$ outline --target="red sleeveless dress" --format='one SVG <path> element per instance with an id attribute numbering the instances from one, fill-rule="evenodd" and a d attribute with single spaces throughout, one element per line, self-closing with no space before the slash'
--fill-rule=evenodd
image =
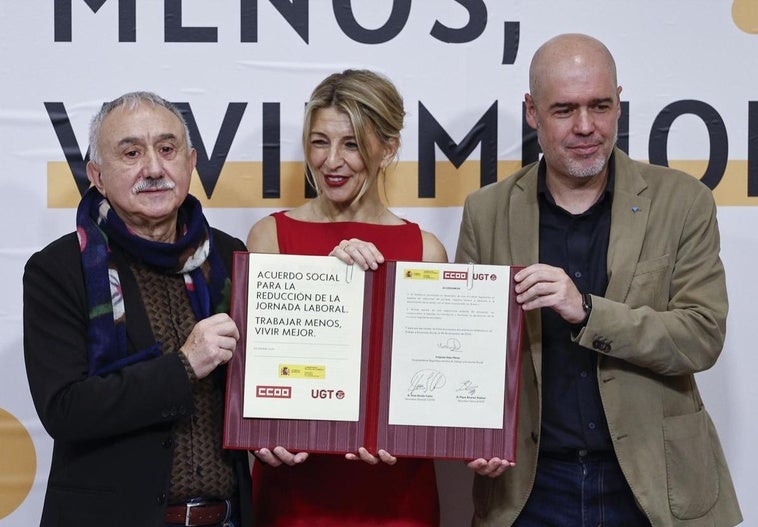
<path id="1" fill-rule="evenodd" d="M 439 506 L 433 460 L 401 458 L 393 467 L 382 463 L 372 466 L 360 461 L 348 461 L 341 455 L 312 454 L 303 464 L 292 467 L 287 466 L 273 467 L 256 462 L 253 471 L 253 504 L 256 526 L 317 527 L 373 526 L 400 527 L 439 526 Z M 285 254 L 326 255 L 344 239 L 356 238 L 372 242 L 388 260 L 421 261 L 423 250 L 421 230 L 415 222 L 394 226 L 347 222 L 323 223 L 298 221 L 278 212 L 273 215 L 276 221 L 279 250 Z"/>

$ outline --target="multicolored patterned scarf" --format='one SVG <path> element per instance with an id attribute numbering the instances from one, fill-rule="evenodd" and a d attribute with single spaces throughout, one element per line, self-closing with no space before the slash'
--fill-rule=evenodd
<path id="1" fill-rule="evenodd" d="M 230 281 L 220 256 L 214 248 L 211 230 L 203 214 L 201 205 L 197 199 L 189 194 L 178 211 L 179 239 L 174 243 L 154 242 L 138 236 L 129 230 L 104 197 L 93 186 L 84 194 L 77 211 L 77 226 L 89 311 L 88 342 L 89 375 L 100 375 L 118 370 L 125 366 L 161 355 L 161 345 L 159 341 L 149 348 L 127 355 L 126 315 L 119 274 L 111 255 L 111 246 L 116 246 L 136 261 L 145 263 L 160 273 L 178 273 L 183 275 L 187 293 L 195 315 L 199 321 L 215 313 L 227 311 L 229 306 Z"/>

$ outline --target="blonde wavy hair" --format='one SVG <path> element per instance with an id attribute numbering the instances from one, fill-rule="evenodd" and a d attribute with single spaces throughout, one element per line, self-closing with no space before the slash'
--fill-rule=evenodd
<path id="1" fill-rule="evenodd" d="M 314 116 L 319 109 L 333 108 L 347 115 L 352 126 L 360 155 L 368 170 L 369 177 L 356 199 L 360 197 L 378 176 L 380 166 L 371 158 L 368 148 L 367 134 L 372 131 L 384 145 L 394 140 L 398 148 L 405 115 L 403 99 L 392 82 L 384 76 L 369 70 L 348 69 L 340 73 L 334 73 L 323 80 L 314 90 L 305 109 L 302 142 L 306 160 L 305 165 L 306 176 L 310 184 L 319 192 L 308 163 L 309 140 Z"/>

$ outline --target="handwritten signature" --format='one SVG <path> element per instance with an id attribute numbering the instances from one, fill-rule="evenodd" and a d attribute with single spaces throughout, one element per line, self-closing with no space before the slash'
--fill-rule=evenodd
<path id="1" fill-rule="evenodd" d="M 466 392 L 470 395 L 475 395 L 478 385 L 475 385 L 472 381 L 468 380 L 464 381 L 456 391 L 459 392 Z"/>
<path id="2" fill-rule="evenodd" d="M 417 372 L 412 376 L 408 390 L 408 395 L 415 395 L 429 393 L 444 387 L 446 382 L 445 376 L 439 371 L 429 369 L 425 369 Z"/>
<path id="3" fill-rule="evenodd" d="M 442 343 L 438 343 L 438 348 L 445 349 L 449 351 L 461 351 L 461 343 L 455 338 L 449 338 L 446 342 Z"/>

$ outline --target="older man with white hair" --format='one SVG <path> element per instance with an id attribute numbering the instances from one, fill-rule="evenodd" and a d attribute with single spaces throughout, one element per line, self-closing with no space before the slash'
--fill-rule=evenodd
<path id="1" fill-rule="evenodd" d="M 88 177 L 92 184 L 80 202 L 76 217 L 76 232 L 63 236 L 29 258 L 24 275 L 24 347 L 30 389 L 42 423 L 55 442 L 41 525 L 73 527 L 195 525 L 250 525 L 250 484 L 246 453 L 222 449 L 225 365 L 232 356 L 240 333 L 228 313 L 232 251 L 245 249 L 243 242 L 208 226 L 199 201 L 188 193 L 196 158 L 184 120 L 176 107 L 155 94 L 135 91 L 106 104 L 91 122 Z"/>

